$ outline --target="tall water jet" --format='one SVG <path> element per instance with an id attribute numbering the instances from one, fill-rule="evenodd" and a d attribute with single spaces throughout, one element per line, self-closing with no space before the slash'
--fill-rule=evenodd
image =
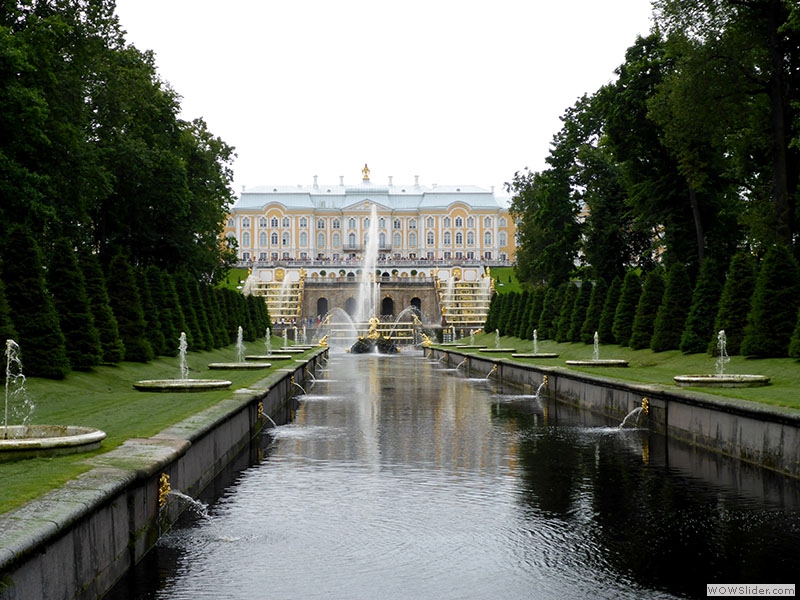
<path id="1" fill-rule="evenodd" d="M 621 359 L 600 359 L 599 356 L 600 351 L 599 336 L 598 332 L 595 330 L 593 337 L 593 352 L 591 360 L 569 360 L 565 361 L 567 365 L 583 367 L 628 367 L 628 361 Z"/>
<path id="2" fill-rule="evenodd" d="M 272 354 L 271 332 L 270 328 L 266 328 L 265 337 L 265 347 L 266 355 L 268 355 Z"/>
<path id="3" fill-rule="evenodd" d="M 6 365 L 5 398 L 2 436 L 0 440 L 0 460 L 12 460 L 40 456 L 47 456 L 68 453 L 90 451 L 98 448 L 107 435 L 103 431 L 87 427 L 56 425 L 28 425 L 34 407 L 25 388 L 26 379 L 23 373 L 19 345 L 9 338 L 6 342 Z M 21 413 L 22 425 L 9 425 L 9 412 Z M 10 406 L 19 397 L 23 403 L 22 408 Z"/>
<path id="4" fill-rule="evenodd" d="M 188 346 L 187 337 L 185 332 L 181 332 L 179 339 L 179 358 L 180 380 L 188 380 L 189 369 L 187 362 L 187 354 Z"/>
<path id="5" fill-rule="evenodd" d="M 378 294 L 378 286 L 376 274 L 376 270 L 379 246 L 378 233 L 377 204 L 372 203 L 371 211 L 367 233 L 364 258 L 364 264 L 360 279 L 355 318 L 356 325 L 361 328 L 371 317 L 376 316 L 376 301 Z"/>
<path id="6" fill-rule="evenodd" d="M 716 374 L 699 374 L 674 376 L 674 380 L 677 385 L 683 387 L 758 387 L 767 385 L 770 381 L 769 377 L 761 375 L 741 374 L 724 374 L 725 365 L 730 361 L 727 351 L 726 335 L 724 330 L 719 330 L 717 337 L 717 358 L 715 363 L 716 369 Z"/>
<path id="7" fill-rule="evenodd" d="M 597 331 L 595 331 L 593 337 L 593 356 L 592 360 L 597 361 L 599 360 L 599 336 Z"/>
<path id="8" fill-rule="evenodd" d="M 716 372 L 717 376 L 723 376 L 724 374 L 725 365 L 730 361 L 727 351 L 726 335 L 724 330 L 719 330 L 717 338 L 717 352 L 718 354 L 716 362 Z"/>
<path id="9" fill-rule="evenodd" d="M 243 329 L 240 325 L 237 330 L 236 351 L 236 356 L 237 362 L 243 362 L 244 360 L 245 350 L 243 338 Z"/>

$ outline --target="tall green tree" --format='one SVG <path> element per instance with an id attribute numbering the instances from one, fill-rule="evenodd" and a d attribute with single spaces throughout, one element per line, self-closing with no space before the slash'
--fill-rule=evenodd
<path id="1" fill-rule="evenodd" d="M 653 333 L 650 343 L 650 348 L 655 352 L 678 349 L 680 344 L 685 322 L 690 308 L 687 301 L 691 293 L 691 285 L 686 268 L 680 263 L 675 263 L 670 268 L 667 274 L 662 302 L 658 309 L 654 325 Z"/>
<path id="2" fill-rule="evenodd" d="M 692 295 L 691 305 L 683 333 L 681 337 L 680 350 L 686 354 L 706 352 L 709 339 L 714 335 L 714 320 L 716 316 L 722 291 L 725 275 L 723 264 L 715 257 L 709 256 L 704 261 Z"/>
<path id="3" fill-rule="evenodd" d="M 740 355 L 741 344 L 744 337 L 748 314 L 751 306 L 751 301 L 755 287 L 757 268 L 755 259 L 750 253 L 742 251 L 734 255 L 731 260 L 724 283 L 714 324 L 714 328 L 708 340 L 708 353 L 715 354 L 717 347 L 717 335 L 720 330 L 726 331 L 726 347 L 729 355 Z"/>
<path id="4" fill-rule="evenodd" d="M 80 256 L 80 264 L 84 277 L 86 289 L 94 324 L 98 332 L 101 349 L 101 364 L 117 364 L 124 359 L 125 349 L 119 331 L 118 323 L 111 307 L 104 274 L 97 256 L 92 250 L 83 249 Z"/>
<path id="5" fill-rule="evenodd" d="M 657 268 L 646 274 L 636 310 L 629 344 L 632 349 L 637 350 L 649 347 L 654 330 L 654 326 L 657 314 L 662 302 L 665 289 L 665 276 L 662 268 Z"/>
<path id="6" fill-rule="evenodd" d="M 597 330 L 601 343 L 610 344 L 618 343 L 616 337 L 613 332 L 613 328 L 616 311 L 619 301 L 623 279 L 619 276 L 614 278 L 609 286 L 604 301 L 601 315 Z M 593 339 L 594 332 L 590 332 Z"/>
<path id="7" fill-rule="evenodd" d="M 147 326 L 134 271 L 124 253 L 118 253 L 111 262 L 106 275 L 110 304 L 116 318 L 125 350 L 124 360 L 134 362 L 148 362 L 154 358 L 153 350 L 147 338 Z"/>
<path id="8" fill-rule="evenodd" d="M 642 290 L 641 280 L 639 274 L 633 270 L 629 270 L 626 274 L 621 286 L 619 299 L 615 311 L 612 332 L 618 344 L 622 346 L 628 346 L 632 335 L 635 316 Z"/>
<path id="9" fill-rule="evenodd" d="M 580 340 L 587 344 L 593 343 L 594 333 L 599 331 L 604 306 L 608 293 L 608 286 L 604 279 L 599 279 L 593 284 L 591 295 L 584 322 L 581 327 L 580 334 Z"/>

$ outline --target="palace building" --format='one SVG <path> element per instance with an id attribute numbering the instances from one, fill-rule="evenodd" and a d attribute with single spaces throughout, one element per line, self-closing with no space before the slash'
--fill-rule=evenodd
<path id="1" fill-rule="evenodd" d="M 390 177 L 385 186 L 374 183 L 365 164 L 360 182 L 347 185 L 342 176 L 337 186 L 319 183 L 315 175 L 312 186 L 264 186 L 243 190 L 227 219 L 224 236 L 236 239 L 240 263 L 252 271 L 243 291 L 264 297 L 275 324 L 305 323 L 320 319 L 337 307 L 355 318 L 358 282 L 370 276 L 379 290 L 374 316 L 387 323 L 408 308 L 429 325 L 466 331 L 482 327 L 492 293 L 488 268 L 513 264 L 515 251 L 515 225 L 503 203 L 496 198 L 493 191 L 470 185 L 422 186 L 417 176 L 413 184 L 395 184 Z"/>
<path id="2" fill-rule="evenodd" d="M 372 204 L 377 207 L 379 252 L 382 259 L 509 261 L 514 261 L 514 224 L 506 209 L 495 197 L 493 191 L 470 185 L 421 186 L 417 177 L 412 185 L 395 185 L 390 177 L 386 185 L 374 184 L 369 177 L 369 170 L 365 165 L 360 183 L 347 185 L 341 176 L 338 185 L 318 184 L 316 176 L 311 186 L 264 186 L 243 190 L 226 223 L 225 235 L 237 239 L 240 261 L 271 264 L 277 261 L 325 261 L 358 260 L 363 253 Z"/>

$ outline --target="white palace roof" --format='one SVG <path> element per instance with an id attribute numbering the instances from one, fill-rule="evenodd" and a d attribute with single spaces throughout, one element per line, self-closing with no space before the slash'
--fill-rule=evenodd
<path id="1" fill-rule="evenodd" d="M 311 211 L 330 209 L 339 210 L 348 209 L 367 200 L 397 211 L 423 211 L 447 207 L 456 202 L 463 203 L 472 209 L 498 210 L 506 208 L 495 196 L 493 191 L 470 185 L 436 185 L 429 187 L 416 183 L 409 185 L 377 185 L 366 179 L 354 185 L 346 185 L 342 182 L 336 185 L 317 184 L 315 176 L 315 184 L 307 186 L 261 186 L 244 189 L 233 207 L 233 212 L 265 209 L 268 204 L 274 203 L 279 204 L 288 209 L 307 209 Z"/>

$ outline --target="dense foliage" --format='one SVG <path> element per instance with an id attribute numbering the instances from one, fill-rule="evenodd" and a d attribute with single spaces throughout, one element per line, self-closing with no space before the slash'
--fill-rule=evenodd
<path id="1" fill-rule="evenodd" d="M 231 188 L 233 149 L 208 131 L 203 119 L 181 120 L 179 95 L 158 76 L 153 55 L 128 44 L 116 18 L 114 0 L 29 0 L 3 3 L 0 12 L 0 239 L 3 247 L 0 268 L 0 331 L 19 342 L 26 375 L 61 378 L 71 369 L 89 369 L 98 364 L 116 364 L 123 360 L 147 361 L 157 354 L 175 355 L 180 331 L 192 337 L 191 349 L 208 349 L 232 343 L 241 324 L 251 340 L 270 325 L 265 303 L 233 292 L 233 297 L 215 287 L 235 261 L 235 250 L 221 241 L 222 226 L 235 197 Z"/>

